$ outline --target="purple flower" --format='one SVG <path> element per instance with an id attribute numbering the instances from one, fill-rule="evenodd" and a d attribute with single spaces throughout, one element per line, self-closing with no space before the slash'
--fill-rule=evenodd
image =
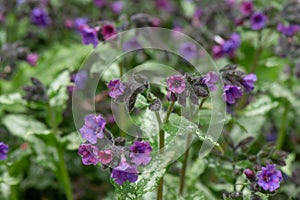
<path id="1" fill-rule="evenodd" d="M 253 12 L 253 2 L 251 1 L 245 1 L 241 3 L 240 7 L 240 11 L 243 15 L 248 16 Z"/>
<path id="2" fill-rule="evenodd" d="M 120 185 L 124 183 L 124 182 L 128 180 L 130 182 L 136 182 L 138 178 L 138 173 L 139 173 L 136 167 L 137 166 L 132 166 L 127 163 L 123 158 L 118 167 L 117 167 L 112 170 L 111 178 L 114 179 L 115 182 Z"/>
<path id="3" fill-rule="evenodd" d="M 111 150 L 101 150 L 98 152 L 98 156 L 99 162 L 100 162 L 105 165 L 109 163 L 113 160 L 113 155 Z"/>
<path id="4" fill-rule="evenodd" d="M 230 39 L 226 41 L 222 44 L 222 49 L 223 53 L 231 55 L 233 55 L 235 50 L 239 47 L 241 42 L 240 35 L 236 33 L 233 33 L 230 37 Z"/>
<path id="5" fill-rule="evenodd" d="M 48 15 L 48 14 L 45 9 L 38 7 L 37 7 L 33 9 L 31 13 L 31 22 L 36 25 L 41 27 L 45 27 L 51 24 L 51 20 L 49 16 Z"/>
<path id="6" fill-rule="evenodd" d="M 283 179 L 281 171 L 277 170 L 276 171 L 276 166 L 275 164 L 273 165 L 267 165 L 266 167 L 262 167 L 262 169 L 260 173 L 259 172 L 257 176 L 258 180 L 258 185 L 262 187 L 264 190 L 272 192 L 276 190 L 276 189 L 280 187 L 280 183 Z"/>
<path id="7" fill-rule="evenodd" d="M 246 92 L 250 92 L 253 91 L 254 87 L 254 82 L 257 81 L 257 76 L 254 74 L 249 74 L 244 77 L 242 82 L 241 83 L 244 87 L 246 91 Z"/>
<path id="8" fill-rule="evenodd" d="M 106 40 L 111 39 L 112 37 L 112 39 L 116 37 L 117 31 L 114 25 L 110 24 L 105 24 L 101 29 L 101 33 L 105 41 Z"/>
<path id="9" fill-rule="evenodd" d="M 129 40 L 123 44 L 123 51 L 130 51 L 138 49 L 141 49 L 142 48 L 138 41 L 134 38 L 133 38 Z"/>
<path id="10" fill-rule="evenodd" d="M 75 81 L 75 84 L 76 88 L 81 90 L 85 88 L 86 82 L 88 77 L 88 73 L 86 71 L 82 70 L 83 71 L 80 71 L 71 77 L 71 80 L 72 78 L 74 83 Z"/>
<path id="11" fill-rule="evenodd" d="M 126 88 L 126 87 L 120 80 L 116 79 L 112 79 L 108 84 L 109 85 L 107 85 L 110 90 L 109 95 L 112 98 L 117 98 L 123 94 Z"/>
<path id="12" fill-rule="evenodd" d="M 188 42 L 181 44 L 179 48 L 179 54 L 185 58 L 185 59 L 189 61 L 196 58 L 198 55 L 197 46 L 195 44 Z"/>
<path id="13" fill-rule="evenodd" d="M 131 162 L 136 164 L 137 165 L 148 165 L 151 160 L 152 159 L 150 154 L 152 151 L 152 149 L 149 143 L 149 142 L 140 141 L 136 141 L 135 140 L 134 145 L 130 146 L 130 152 L 131 150 L 130 157 L 131 158 L 132 158 Z"/>
<path id="14" fill-rule="evenodd" d="M 117 14 L 121 12 L 124 6 L 124 2 L 120 1 L 116 1 L 112 3 L 111 6 L 113 12 Z"/>
<path id="15" fill-rule="evenodd" d="M 0 160 L 4 160 L 7 159 L 7 154 L 9 150 L 9 146 L 6 144 L 2 142 L 0 142 Z"/>
<path id="16" fill-rule="evenodd" d="M 170 76 L 167 80 L 167 82 L 168 90 L 174 93 L 181 94 L 185 89 L 185 85 L 186 87 L 185 81 L 183 77 L 184 76 L 178 75 L 173 75 L 175 76 Z"/>
<path id="17" fill-rule="evenodd" d="M 204 83 L 206 84 L 210 91 L 212 91 L 212 92 L 217 90 L 217 87 L 215 85 L 218 81 L 219 77 L 217 73 L 215 72 L 208 72 L 203 78 Z"/>
<path id="18" fill-rule="evenodd" d="M 95 28 L 91 28 L 87 25 L 81 25 L 80 28 L 80 32 L 82 39 L 82 43 L 86 45 L 93 44 L 94 48 L 97 46 L 99 41 L 98 42 L 97 29 Z"/>
<path id="19" fill-rule="evenodd" d="M 254 30 L 259 30 L 265 27 L 266 22 L 267 18 L 264 14 L 263 12 L 256 12 L 251 16 L 250 20 L 251 28 Z"/>
<path id="20" fill-rule="evenodd" d="M 105 128 L 106 122 L 102 117 L 100 114 L 97 116 L 93 114 L 88 114 L 90 115 L 85 116 L 84 120 L 85 122 L 84 126 L 80 129 L 80 134 L 81 132 L 82 137 L 92 144 L 94 144 L 97 142 L 97 138 L 101 139 L 104 137 L 103 132 Z"/>
<path id="21" fill-rule="evenodd" d="M 225 102 L 226 101 L 229 104 L 233 104 L 237 101 L 235 100 L 239 98 L 242 96 L 242 91 L 240 87 L 239 86 L 231 85 L 226 85 L 224 88 L 223 98 Z"/>
<path id="22" fill-rule="evenodd" d="M 80 31 L 80 29 L 83 25 L 87 25 L 88 21 L 88 18 L 82 17 L 78 18 L 77 17 L 74 21 L 74 27 L 78 30 Z"/>
<path id="23" fill-rule="evenodd" d="M 277 30 L 283 34 L 288 37 L 291 37 L 292 36 L 300 30 L 300 26 L 295 24 L 290 24 L 292 25 L 285 26 L 282 24 L 278 24 L 277 26 Z"/>
<path id="24" fill-rule="evenodd" d="M 100 8 L 104 6 L 105 6 L 105 0 L 94 0 L 94 2 L 95 6 Z"/>
<path id="25" fill-rule="evenodd" d="M 169 1 L 171 0 L 155 0 L 155 4 L 157 8 L 164 11 L 169 12 L 173 10 L 173 6 L 171 2 Z"/>
<path id="26" fill-rule="evenodd" d="M 85 165 L 92 165 L 90 164 L 96 165 L 98 162 L 97 156 L 98 152 L 98 149 L 94 146 L 90 144 L 81 144 L 78 150 L 78 153 L 81 157 L 82 155 L 82 163 Z"/>
<path id="27" fill-rule="evenodd" d="M 32 54 L 28 54 L 26 58 L 26 60 L 31 66 L 35 66 L 37 62 L 38 58 L 38 54 L 36 53 L 30 53 Z"/>

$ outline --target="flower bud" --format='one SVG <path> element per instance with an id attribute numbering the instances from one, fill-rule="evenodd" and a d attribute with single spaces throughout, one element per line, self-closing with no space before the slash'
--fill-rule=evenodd
<path id="1" fill-rule="evenodd" d="M 250 169 L 246 169 L 245 168 L 244 173 L 248 180 L 252 182 L 256 180 L 256 177 L 254 172 Z"/>

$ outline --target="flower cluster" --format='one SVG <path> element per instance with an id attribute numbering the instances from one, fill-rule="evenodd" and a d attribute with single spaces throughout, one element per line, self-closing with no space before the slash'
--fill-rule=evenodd
<path id="1" fill-rule="evenodd" d="M 280 183 L 283 179 L 283 177 L 281 171 L 276 169 L 276 165 L 274 164 L 270 164 L 264 167 L 261 167 L 261 171 L 257 173 L 257 175 L 250 169 L 246 169 L 244 172 L 245 175 L 250 182 L 256 184 L 264 190 L 266 191 L 273 192 L 280 187 Z M 256 189 L 254 186 L 253 189 Z"/>
<path id="2" fill-rule="evenodd" d="M 241 14 L 242 14 L 242 17 L 236 20 L 236 25 L 242 25 L 246 22 L 248 21 L 252 30 L 259 30 L 263 29 L 266 25 L 267 20 L 267 16 L 261 11 L 255 11 L 254 6 L 252 1 L 248 0 L 241 2 L 239 9 Z"/>
<path id="3" fill-rule="evenodd" d="M 217 45 L 215 45 L 212 49 L 212 53 L 215 58 L 220 58 L 224 56 L 228 56 L 232 57 L 235 55 L 235 51 L 239 48 L 241 42 L 240 35 L 236 33 L 233 33 L 228 40 L 225 40 L 219 36 L 215 37 L 215 41 L 219 44 Z"/>
<path id="4" fill-rule="evenodd" d="M 48 14 L 46 10 L 43 8 L 37 7 L 33 9 L 31 13 L 31 22 L 36 25 L 42 27 L 46 27 L 51 24 L 51 19 Z"/>
<path id="5" fill-rule="evenodd" d="M 116 37 L 117 31 L 116 27 L 112 24 L 106 23 L 108 24 L 105 24 L 101 27 L 91 27 L 85 23 L 87 22 L 85 20 L 83 24 L 82 22 L 79 26 L 78 24 L 80 34 L 81 34 L 82 39 L 82 43 L 85 45 L 87 45 L 91 44 L 96 48 L 99 42 L 99 40 L 105 41 L 110 39 L 114 39 Z"/>
<path id="6" fill-rule="evenodd" d="M 254 82 L 257 81 L 257 76 L 254 74 L 250 74 L 246 75 L 242 72 L 238 70 L 236 70 L 237 66 L 233 65 L 227 65 L 222 69 L 220 70 L 225 85 L 224 87 L 223 100 L 227 102 L 227 103 L 231 105 L 236 103 L 237 99 L 238 99 L 243 96 L 243 92 L 242 87 L 246 92 L 250 92 L 253 91 L 254 87 Z"/>
<path id="7" fill-rule="evenodd" d="M 109 166 L 111 169 L 111 178 L 118 184 L 122 184 L 126 181 L 133 182 L 137 181 L 139 172 L 137 168 L 139 166 L 145 166 L 149 164 L 152 158 L 150 154 L 153 151 L 149 143 L 150 142 L 139 141 L 135 141 L 133 145 L 129 146 L 129 152 L 128 148 L 124 147 L 126 140 L 118 138 L 114 139 L 111 133 L 109 136 L 109 140 L 112 144 L 103 143 L 104 142 L 105 133 L 105 129 L 106 121 L 99 115 L 90 114 L 85 117 L 83 126 L 80 130 L 82 137 L 87 140 L 88 143 L 81 144 L 78 150 L 78 154 L 82 157 L 82 163 L 85 165 L 92 165 L 101 164 L 105 167 Z M 103 144 L 100 145 L 101 149 L 96 146 L 96 144 L 98 141 Z"/>
<path id="8" fill-rule="evenodd" d="M 217 84 L 219 78 L 217 73 L 215 72 L 210 72 L 203 76 L 195 76 L 187 75 L 187 74 L 183 76 L 181 75 L 175 75 L 168 77 L 167 82 L 167 87 L 168 91 L 167 95 L 167 99 L 171 101 L 177 101 L 178 99 L 178 103 L 184 106 L 186 105 L 186 98 L 189 98 L 193 104 L 198 105 L 199 101 L 199 98 L 204 98 L 208 97 L 210 91 L 212 92 L 216 90 L 216 82 Z"/>

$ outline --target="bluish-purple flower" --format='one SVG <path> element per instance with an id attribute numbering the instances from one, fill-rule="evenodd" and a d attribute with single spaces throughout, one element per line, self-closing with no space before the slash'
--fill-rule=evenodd
<path id="1" fill-rule="evenodd" d="M 82 137 L 92 144 L 96 144 L 97 143 L 97 139 L 101 139 L 104 137 L 103 132 L 105 128 L 106 122 L 102 116 L 100 114 L 97 116 L 94 114 L 90 114 L 86 116 L 85 115 L 84 122 L 85 122 L 84 125 L 80 130 Z"/>
<path id="2" fill-rule="evenodd" d="M 286 26 L 282 24 L 278 24 L 277 26 L 277 30 L 286 36 L 289 37 L 293 36 L 295 34 L 300 31 L 300 26 L 296 24 L 291 24 Z"/>
<path id="3" fill-rule="evenodd" d="M 134 38 L 133 38 L 129 40 L 123 44 L 123 51 L 130 51 L 138 49 L 141 49 L 142 48 L 138 41 Z"/>
<path id="4" fill-rule="evenodd" d="M 250 20 L 251 28 L 254 30 L 259 30 L 265 27 L 267 19 L 267 18 L 263 12 L 256 12 L 251 16 Z"/>
<path id="5" fill-rule="evenodd" d="M 242 95 L 243 94 L 241 88 L 239 86 L 231 85 L 227 85 L 224 87 L 223 100 L 225 101 L 229 104 L 234 104 L 236 101 L 236 99 L 240 98 Z"/>
<path id="6" fill-rule="evenodd" d="M 152 149 L 149 143 L 149 142 L 140 141 L 136 141 L 135 140 L 134 145 L 130 146 L 130 149 L 131 153 L 130 154 L 131 162 L 136 164 L 137 165 L 148 165 L 151 160 L 152 159 L 150 154 L 152 151 Z"/>
<path id="7" fill-rule="evenodd" d="M 50 16 L 49 18 L 47 11 L 43 8 L 38 7 L 34 8 L 31 12 L 31 18 L 30 18 L 32 23 L 36 25 L 41 27 L 45 27 L 51 24 L 51 21 Z"/>
<path id="8" fill-rule="evenodd" d="M 128 180 L 130 182 L 136 182 L 138 179 L 138 173 L 139 173 L 136 167 L 137 166 L 132 166 L 127 163 L 123 158 L 118 167 L 117 167 L 112 170 L 111 178 L 114 179 L 115 182 L 120 185 L 124 183 L 124 182 Z"/>
<path id="9" fill-rule="evenodd" d="M 180 75 L 176 75 L 168 77 L 167 82 L 168 90 L 174 93 L 180 94 L 184 91 L 186 86 L 184 77 Z"/>
<path id="10" fill-rule="evenodd" d="M 198 54 L 198 50 L 196 45 L 192 43 L 188 42 L 181 44 L 179 48 L 179 54 L 185 58 L 185 59 L 189 61 L 193 59 L 197 58 Z"/>
<path id="11" fill-rule="evenodd" d="M 218 82 L 219 77 L 217 73 L 215 72 L 208 72 L 205 76 L 204 74 L 203 81 L 207 86 L 210 91 L 212 91 L 212 92 L 217 90 L 217 88 L 215 84 Z"/>
<path id="12" fill-rule="evenodd" d="M 240 7 L 240 11 L 243 15 L 248 16 L 253 12 L 253 2 L 251 1 L 245 1 L 241 3 Z"/>
<path id="13" fill-rule="evenodd" d="M 85 25 L 87 25 L 88 21 L 88 18 L 82 17 L 78 17 L 80 18 L 76 18 L 74 21 L 74 26 L 79 32 L 80 30 L 80 28 Z"/>
<path id="14" fill-rule="evenodd" d="M 96 28 L 92 28 L 87 25 L 81 25 L 80 28 L 80 32 L 82 39 L 82 43 L 86 45 L 93 44 L 94 48 L 98 45 L 99 41 L 98 42 L 97 30 Z"/>
<path id="15" fill-rule="evenodd" d="M 109 85 L 107 85 L 110 90 L 109 95 L 112 98 L 117 98 L 123 94 L 126 88 L 126 87 L 120 80 L 116 79 L 112 79 L 108 84 Z"/>
<path id="16" fill-rule="evenodd" d="M 81 90 L 85 88 L 86 82 L 88 77 L 88 73 L 84 70 L 82 70 L 80 71 L 74 75 L 72 75 L 76 77 L 72 77 L 75 83 L 75 86 L 76 88 Z"/>
<path id="17" fill-rule="evenodd" d="M 260 171 L 257 176 L 258 180 L 258 185 L 267 191 L 274 192 L 276 189 L 280 187 L 280 183 L 283 179 L 282 174 L 280 170 L 276 170 L 276 165 L 274 164 L 272 165 L 267 165 L 266 167 L 262 167 L 261 173 Z"/>
<path id="18" fill-rule="evenodd" d="M 96 165 L 98 162 L 97 156 L 98 152 L 98 148 L 90 144 L 82 144 L 79 146 L 78 153 L 81 157 L 82 155 L 82 163 L 85 165 Z"/>
<path id="19" fill-rule="evenodd" d="M 235 50 L 239 47 L 241 42 L 240 35 L 236 33 L 233 33 L 230 37 L 230 39 L 226 41 L 222 44 L 222 49 L 224 54 L 226 54 L 233 55 Z"/>
<path id="20" fill-rule="evenodd" d="M 246 92 L 250 92 L 253 91 L 254 87 L 254 82 L 257 81 L 257 76 L 254 74 L 250 74 L 246 75 L 244 78 L 243 76 L 243 81 L 241 83 L 244 87 Z"/>
<path id="21" fill-rule="evenodd" d="M 9 150 L 9 146 L 6 144 L 2 142 L 0 142 L 0 160 L 4 160 L 7 159 L 7 154 Z"/>

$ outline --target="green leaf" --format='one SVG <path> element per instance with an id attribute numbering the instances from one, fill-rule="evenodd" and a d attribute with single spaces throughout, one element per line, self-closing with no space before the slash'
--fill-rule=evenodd
<path id="1" fill-rule="evenodd" d="M 50 106 L 47 120 L 49 125 L 53 125 L 53 118 L 55 121 L 56 126 L 59 125 L 62 120 L 63 112 L 65 110 L 69 96 L 67 92 L 67 87 L 70 83 L 70 74 L 68 71 L 64 71 L 51 83 L 47 92 L 49 97 L 49 102 Z"/>
<path id="2" fill-rule="evenodd" d="M 66 149 L 71 151 L 75 150 L 79 149 L 78 148 L 82 142 L 77 132 L 73 132 L 61 138 L 61 142 L 65 143 L 66 145 Z"/>
<path id="3" fill-rule="evenodd" d="M 259 115 L 264 115 L 268 113 L 270 111 L 275 108 L 279 105 L 278 102 L 273 102 L 269 96 L 264 95 L 262 96 L 261 96 L 254 102 L 247 106 L 243 112 L 243 114 L 244 116 L 251 117 Z"/>
<path id="4" fill-rule="evenodd" d="M 259 196 L 260 198 L 261 196 L 261 200 L 268 200 L 269 198 L 269 196 L 260 192 L 256 192 L 255 194 Z"/>
<path id="5" fill-rule="evenodd" d="M 3 117 L 2 122 L 6 127 L 9 131 L 10 133 L 25 140 L 27 140 L 27 133 L 32 132 L 42 132 L 46 130 L 46 126 L 42 123 L 33 118 L 33 117 L 26 115 L 25 115 L 10 114 Z"/>
<path id="6" fill-rule="evenodd" d="M 135 107 L 138 108 L 145 108 L 149 106 L 149 103 L 147 103 L 147 99 L 143 96 L 144 95 L 138 94 L 135 104 Z"/>
<path id="7" fill-rule="evenodd" d="M 59 145 L 60 145 L 59 139 L 57 137 L 52 131 L 46 130 L 45 131 L 33 132 L 31 132 L 31 131 L 27 133 L 27 138 L 29 135 L 33 135 L 38 138 L 42 140 L 47 146 L 51 146 L 56 147 Z"/>

